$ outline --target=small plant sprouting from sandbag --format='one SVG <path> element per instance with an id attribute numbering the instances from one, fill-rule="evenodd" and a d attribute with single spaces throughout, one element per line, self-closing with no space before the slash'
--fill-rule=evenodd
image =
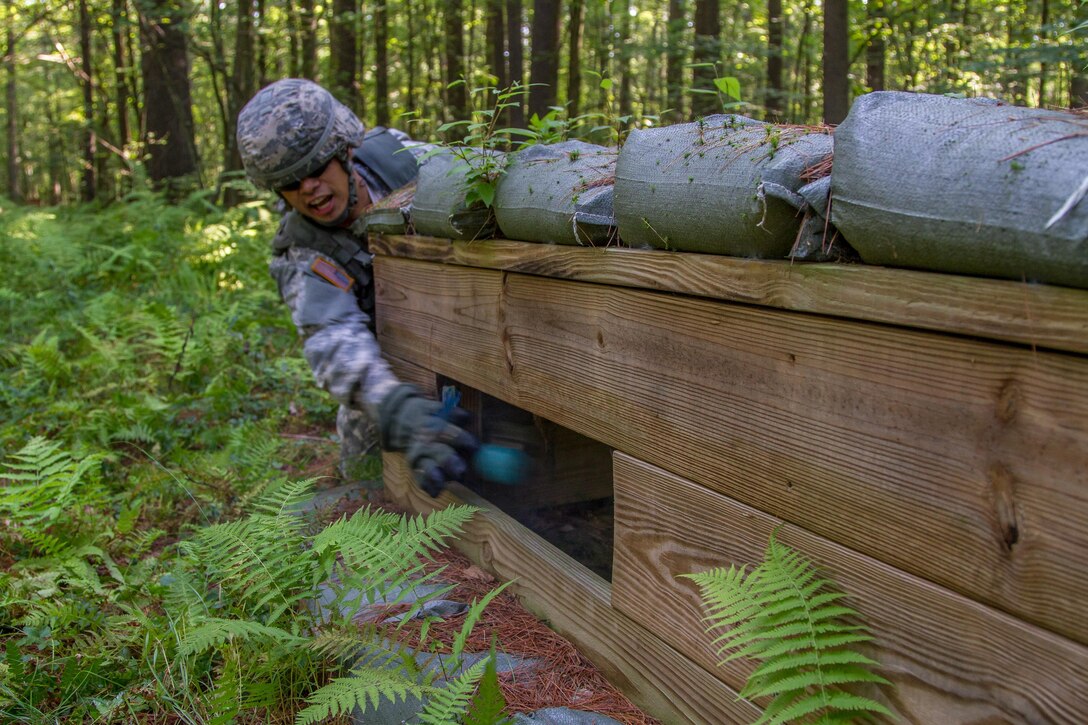
<path id="1" fill-rule="evenodd" d="M 766 697 L 772 698 L 755 725 L 795 722 L 839 722 L 878 714 L 893 717 L 892 713 L 880 702 L 845 691 L 844 687 L 861 684 L 891 684 L 872 670 L 878 663 L 852 648 L 873 639 L 855 611 L 841 602 L 849 595 L 835 589 L 804 556 L 778 541 L 772 533 L 763 561 L 749 573 L 747 566 L 723 568 L 685 576 L 699 585 L 710 633 L 725 630 L 714 641 L 725 662 L 745 658 L 760 661 L 738 696 L 752 699 Z"/>

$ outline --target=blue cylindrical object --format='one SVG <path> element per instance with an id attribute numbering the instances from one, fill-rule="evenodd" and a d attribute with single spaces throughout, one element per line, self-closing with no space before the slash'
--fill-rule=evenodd
<path id="1" fill-rule="evenodd" d="M 484 444 L 479 448 L 473 460 L 474 467 L 478 475 L 488 481 L 504 485 L 520 485 L 529 474 L 530 464 L 528 456 L 519 449 L 493 444 Z"/>

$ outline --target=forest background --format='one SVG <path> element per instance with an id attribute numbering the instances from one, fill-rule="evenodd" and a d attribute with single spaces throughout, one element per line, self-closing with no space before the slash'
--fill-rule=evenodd
<path id="1" fill-rule="evenodd" d="M 528 86 L 524 103 L 508 111 L 507 125 L 518 127 L 558 106 L 568 118 L 600 113 L 625 126 L 683 121 L 723 109 L 793 124 L 837 123 L 846 115 L 851 99 L 866 91 L 887 89 L 997 97 L 1028 106 L 1081 107 L 1088 103 L 1088 3 L 1078 0 L 771 0 L 765 3 L 718 0 L 392 0 L 289 0 L 281 4 L 258 0 L 46 0 L 6 0 L 0 10 L 3 28 L 5 175 L 1 193 L 13 201 L 46 204 L 119 198 L 141 180 L 217 190 L 241 174 L 233 139 L 237 111 L 260 86 L 284 76 L 312 78 L 328 87 L 370 125 L 397 125 L 419 138 L 433 138 L 440 124 L 465 118 L 490 100 L 473 88 Z"/>

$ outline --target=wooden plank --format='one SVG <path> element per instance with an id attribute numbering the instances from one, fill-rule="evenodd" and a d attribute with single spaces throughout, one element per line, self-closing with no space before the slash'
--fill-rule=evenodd
<path id="1" fill-rule="evenodd" d="M 503 580 L 515 580 L 512 589 L 531 612 L 545 620 L 601 669 L 602 673 L 644 711 L 665 722 L 716 725 L 726 722 L 753 722 L 760 711 L 747 701 L 738 701 L 734 690 L 610 606 L 611 589 L 608 583 L 463 487 L 455 485 L 434 500 L 414 485 L 401 455 L 387 453 L 382 457 L 387 491 L 401 504 L 421 513 L 458 501 L 482 507 L 467 526 L 466 532 L 453 543 L 471 559 Z"/>
<path id="2" fill-rule="evenodd" d="M 1088 642 L 1088 565 L 1088 359 L 903 329 L 647 292 L 379 256 L 376 261 L 383 347 L 625 452 L 864 553 L 1077 640 Z"/>
<path id="3" fill-rule="evenodd" d="M 599 248 L 547 245 L 501 240 L 461 242 L 418 236 L 376 236 L 370 242 L 370 250 L 379 254 L 615 285 L 681 293 L 751 304 L 1003 340 L 1036 347 L 1088 353 L 1088 290 L 861 265 L 810 264 L 611 247 Z"/>
<path id="4" fill-rule="evenodd" d="M 389 365 L 395 376 L 403 382 L 415 385 L 423 395 L 432 398 L 438 398 L 436 376 L 434 372 L 408 361 L 383 352 L 383 357 Z"/>
<path id="5" fill-rule="evenodd" d="M 724 566 L 759 563 L 771 532 L 778 529 L 777 538 L 815 561 L 850 597 L 848 604 L 860 612 L 877 639 L 869 651 L 895 689 L 881 688 L 877 694 L 903 722 L 923 723 L 980 722 L 1088 722 L 1088 648 L 893 568 L 629 456 L 616 453 L 614 462 L 616 497 L 616 539 L 612 604 L 709 669 L 718 661 L 710 635 L 705 633 L 697 586 L 678 575 Z M 741 688 L 749 670 L 735 662 L 716 670 L 731 687 Z"/>

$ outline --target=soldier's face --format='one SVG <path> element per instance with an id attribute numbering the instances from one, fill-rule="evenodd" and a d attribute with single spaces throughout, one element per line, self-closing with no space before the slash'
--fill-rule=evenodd
<path id="1" fill-rule="evenodd" d="M 314 175 L 302 180 L 296 190 L 281 190 L 281 194 L 290 206 L 302 214 L 320 223 L 329 224 L 340 218 L 349 201 L 348 177 L 342 164 L 334 157 L 325 167 Z M 357 177 L 356 187 L 359 198 L 354 213 L 349 216 L 347 221 L 352 221 L 359 211 L 369 205 L 369 197 L 365 185 Z"/>

